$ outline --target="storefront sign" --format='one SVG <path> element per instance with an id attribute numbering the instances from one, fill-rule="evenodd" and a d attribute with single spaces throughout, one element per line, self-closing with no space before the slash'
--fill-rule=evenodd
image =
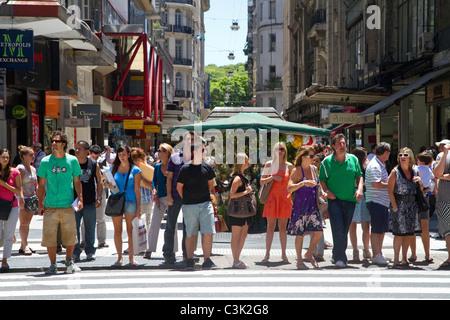
<path id="1" fill-rule="evenodd" d="M 19 120 L 26 118 L 27 114 L 27 109 L 24 107 L 20 105 L 17 105 L 12 108 L 12 117 Z"/>
<path id="2" fill-rule="evenodd" d="M 96 105 L 78 104 L 77 107 L 77 118 L 84 119 L 90 119 L 90 127 L 93 128 L 101 128 L 101 116 L 100 105 Z"/>
<path id="3" fill-rule="evenodd" d="M 358 114 L 359 113 L 330 113 L 329 118 L 329 123 L 332 124 L 357 124 L 358 122 L 357 118 Z"/>
<path id="4" fill-rule="evenodd" d="M 8 68 L 17 69 L 21 68 L 26 69 L 33 69 L 34 65 L 33 30 L 12 30 L 0 29 L 0 68 Z"/>
<path id="5" fill-rule="evenodd" d="M 159 126 L 157 125 L 145 125 L 145 129 L 144 127 L 145 133 L 160 133 L 161 130 Z"/>
<path id="6" fill-rule="evenodd" d="M 90 121 L 91 120 L 87 119 L 68 118 L 64 119 L 64 126 L 67 127 L 71 127 L 75 128 L 80 127 L 89 127 L 90 125 Z"/>
<path id="7" fill-rule="evenodd" d="M 36 143 L 40 142 L 40 122 L 39 115 L 35 113 L 32 113 L 31 116 L 32 122 L 31 127 L 32 125 L 32 144 L 34 145 Z"/>
<path id="8" fill-rule="evenodd" d="M 123 129 L 126 130 L 142 130 L 144 127 L 144 122 L 143 120 L 125 119 L 127 120 L 123 120 Z"/>

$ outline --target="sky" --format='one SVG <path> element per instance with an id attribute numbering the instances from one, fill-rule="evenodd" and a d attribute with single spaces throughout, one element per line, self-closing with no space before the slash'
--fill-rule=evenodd
<path id="1" fill-rule="evenodd" d="M 210 9 L 205 14 L 205 48 L 206 52 L 205 59 L 205 65 L 214 64 L 221 66 L 240 63 L 247 63 L 247 57 L 243 52 L 246 42 L 247 32 L 248 0 L 210 0 Z M 237 20 L 240 27 L 239 31 L 233 31 L 229 28 L 232 24 L 233 20 Z M 235 60 L 229 60 L 228 56 L 231 51 L 235 56 Z"/>

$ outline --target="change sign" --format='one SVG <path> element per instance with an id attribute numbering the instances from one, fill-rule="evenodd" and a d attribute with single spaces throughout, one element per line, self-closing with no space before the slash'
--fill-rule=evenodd
<path id="1" fill-rule="evenodd" d="M 0 29 L 0 68 L 25 69 L 33 69 L 34 67 L 33 30 L 12 30 Z"/>

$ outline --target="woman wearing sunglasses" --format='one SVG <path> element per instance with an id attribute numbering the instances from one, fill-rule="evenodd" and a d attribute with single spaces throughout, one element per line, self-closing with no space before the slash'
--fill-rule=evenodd
<path id="1" fill-rule="evenodd" d="M 416 183 L 422 184 L 416 168 L 414 166 L 414 155 L 411 149 L 404 148 L 399 151 L 398 160 L 399 165 L 393 169 L 389 177 L 388 186 L 389 195 L 391 203 L 391 216 L 389 224 L 389 228 L 392 232 L 394 236 L 394 268 L 410 267 L 407 257 L 408 247 L 416 232 L 420 232 L 420 226 L 418 205 L 416 199 Z M 400 247 L 402 250 L 402 258 L 400 263 L 399 257 Z"/>
<path id="2" fill-rule="evenodd" d="M 313 165 L 315 156 L 313 147 L 302 147 L 299 151 L 295 160 L 294 167 L 287 188 L 288 192 L 295 192 L 295 196 L 291 216 L 290 222 L 288 226 L 288 234 L 296 236 L 295 245 L 297 256 L 297 269 L 302 270 L 310 269 L 304 264 L 302 256 L 303 242 L 304 237 L 307 232 L 312 232 L 309 248 L 304 257 L 311 263 L 314 268 L 318 268 L 319 266 L 313 255 L 313 252 L 320 240 L 323 234 L 323 228 L 321 215 L 317 206 L 316 195 L 316 186 L 319 182 L 317 168 Z"/>

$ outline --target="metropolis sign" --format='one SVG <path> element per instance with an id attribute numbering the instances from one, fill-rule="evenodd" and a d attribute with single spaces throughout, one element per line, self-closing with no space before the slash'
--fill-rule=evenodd
<path id="1" fill-rule="evenodd" d="M 0 29 L 0 68 L 23 69 L 33 69 L 34 67 L 33 30 L 14 30 Z"/>

